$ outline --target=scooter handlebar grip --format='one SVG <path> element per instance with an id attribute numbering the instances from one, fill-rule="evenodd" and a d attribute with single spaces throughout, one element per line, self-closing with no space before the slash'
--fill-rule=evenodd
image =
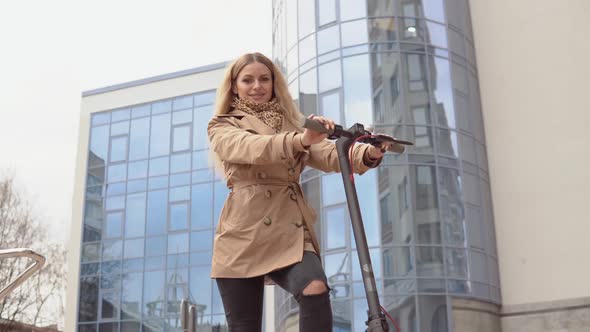
<path id="1" fill-rule="evenodd" d="M 333 130 L 329 130 L 325 128 L 323 124 L 315 120 L 308 118 L 304 118 L 303 122 L 302 127 L 322 133 L 325 133 L 331 136 L 334 132 Z"/>

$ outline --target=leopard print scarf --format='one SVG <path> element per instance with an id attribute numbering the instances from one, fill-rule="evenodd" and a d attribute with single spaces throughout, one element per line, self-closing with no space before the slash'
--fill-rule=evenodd
<path id="1" fill-rule="evenodd" d="M 276 98 L 264 103 L 258 103 L 248 100 L 242 99 L 235 97 L 230 107 L 257 117 L 260 120 L 268 126 L 274 129 L 277 133 L 281 131 L 283 120 L 283 113 L 277 98 Z"/>

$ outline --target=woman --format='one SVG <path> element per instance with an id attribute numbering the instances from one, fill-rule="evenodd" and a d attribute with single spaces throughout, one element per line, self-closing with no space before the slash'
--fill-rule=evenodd
<path id="1" fill-rule="evenodd" d="M 298 111 L 288 91 L 287 84 L 279 69 L 266 57 L 259 53 L 244 54 L 230 65 L 218 90 L 215 114 L 208 125 L 209 140 L 231 190 L 222 210 L 214 242 L 211 277 L 216 279 L 231 332 L 260 331 L 262 322 L 263 293 L 265 277 L 291 293 L 300 304 L 300 331 L 332 331 L 332 314 L 326 277 L 319 259 L 320 250 L 313 226 L 316 220 L 316 213 L 305 200 L 298 178 L 306 165 L 327 172 L 339 172 L 339 166 L 335 145 L 326 139 L 326 135 L 309 129 L 302 130 L 300 124 L 302 115 Z M 361 174 L 380 164 L 386 146 L 377 147 L 357 143 L 353 153 L 354 170 Z M 328 129 L 334 128 L 334 121 L 320 116 L 309 116 L 321 123 Z"/>

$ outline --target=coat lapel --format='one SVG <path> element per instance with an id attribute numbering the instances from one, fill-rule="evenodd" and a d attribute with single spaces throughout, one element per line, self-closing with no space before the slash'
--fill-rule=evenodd
<path id="1" fill-rule="evenodd" d="M 276 134 L 275 130 L 267 125 L 256 117 L 247 113 L 238 110 L 234 110 L 230 113 L 236 117 L 241 117 L 240 121 L 238 121 L 240 128 L 247 130 L 251 132 L 253 131 L 259 134 L 268 135 Z"/>

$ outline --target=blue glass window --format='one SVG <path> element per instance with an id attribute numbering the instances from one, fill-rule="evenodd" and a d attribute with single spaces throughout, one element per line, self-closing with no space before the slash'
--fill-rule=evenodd
<path id="1" fill-rule="evenodd" d="M 211 314 L 211 303 L 212 282 L 210 276 L 210 268 L 206 266 L 202 267 L 194 267 L 190 269 L 190 276 L 191 280 L 190 287 L 191 294 L 194 298 L 195 302 L 204 305 L 205 309 L 203 313 L 206 314 Z"/>
<path id="2" fill-rule="evenodd" d="M 184 96 L 182 97 L 178 97 L 173 100 L 173 110 L 180 110 L 190 108 L 192 108 L 193 104 L 193 97 L 191 96 Z"/>
<path id="3" fill-rule="evenodd" d="M 188 228 L 188 203 L 179 203 L 175 204 L 170 204 L 170 223 L 169 230 L 172 231 L 183 230 Z"/>
<path id="4" fill-rule="evenodd" d="M 203 92 L 195 95 L 194 98 L 194 106 L 196 107 L 200 106 L 213 104 L 215 100 L 215 97 L 216 91 L 209 91 L 207 92 Z"/>
<path id="5" fill-rule="evenodd" d="M 168 185 L 168 176 L 158 176 L 160 177 L 155 177 L 149 178 L 149 182 L 148 186 L 149 190 L 159 189 L 166 188 Z"/>
<path id="6" fill-rule="evenodd" d="M 204 106 L 202 107 L 198 107 L 194 109 L 193 122 L 193 149 L 195 150 L 207 148 L 208 144 L 207 125 L 212 116 L 213 112 L 213 106 Z"/>
<path id="7" fill-rule="evenodd" d="M 319 92 L 323 92 L 329 90 L 340 87 L 342 78 L 341 71 L 340 60 L 336 61 L 333 61 L 319 66 Z"/>
<path id="8" fill-rule="evenodd" d="M 189 238 L 188 233 L 182 233 L 178 234 L 168 234 L 168 254 L 184 253 L 189 251 Z"/>
<path id="9" fill-rule="evenodd" d="M 185 186 L 181 187 L 171 188 L 169 194 L 169 201 L 172 202 L 181 201 L 185 201 L 190 199 L 190 187 L 188 186 Z"/>
<path id="10" fill-rule="evenodd" d="M 160 157 L 162 158 L 150 159 L 149 170 L 149 175 L 151 176 L 155 176 L 167 174 L 169 173 L 169 157 Z"/>
<path id="11" fill-rule="evenodd" d="M 141 301 L 143 288 L 143 273 L 139 272 L 140 273 L 125 273 L 122 278 L 121 310 L 121 319 L 138 319 L 140 316 Z M 140 326 L 136 323 L 133 329 L 123 327 L 123 324 L 128 324 L 131 322 L 122 322 L 121 331 L 140 331 Z"/>
<path id="12" fill-rule="evenodd" d="M 354 123 L 369 124 L 373 123 L 371 108 L 372 98 L 369 59 L 368 55 L 362 55 L 343 59 L 343 67 L 344 103 L 345 123 L 346 127 L 352 126 Z"/>
<path id="13" fill-rule="evenodd" d="M 148 193 L 147 221 L 147 226 L 146 233 L 149 235 L 165 234 L 166 232 L 167 219 L 168 195 L 167 190 L 161 190 L 157 191 L 152 191 Z"/>
<path id="14" fill-rule="evenodd" d="M 132 258 L 143 257 L 144 255 L 144 240 L 145 239 L 142 238 L 138 239 L 126 240 L 124 244 L 124 258 Z"/>
<path id="15" fill-rule="evenodd" d="M 118 240 L 113 240 L 115 241 L 107 241 L 103 242 L 102 251 L 102 261 L 117 259 L 121 258 L 122 252 L 122 241 Z"/>
<path id="16" fill-rule="evenodd" d="M 322 54 L 339 48 L 340 44 L 339 25 L 336 25 L 331 27 L 324 29 L 318 32 L 317 37 L 318 43 L 317 50 L 318 54 Z"/>
<path id="17" fill-rule="evenodd" d="M 127 203 L 125 227 L 125 233 L 126 237 L 130 237 L 143 236 L 145 233 L 145 206 L 146 194 L 144 191 L 143 193 L 131 194 L 127 196 Z"/>
<path id="18" fill-rule="evenodd" d="M 214 189 L 215 194 L 214 207 L 215 214 L 214 217 L 214 221 L 217 222 L 220 213 L 223 205 L 230 191 L 229 190 L 226 186 L 224 182 L 215 182 Z"/>
<path id="19" fill-rule="evenodd" d="M 115 137 L 111 139 L 111 152 L 110 161 L 113 162 L 122 161 L 126 160 L 127 154 L 127 136 L 124 136 L 120 137 Z"/>
<path id="20" fill-rule="evenodd" d="M 212 240 L 213 236 L 211 231 L 202 231 L 198 232 L 192 232 L 191 235 L 191 245 L 190 247 L 191 251 L 196 251 L 211 250 L 212 246 Z"/>
<path id="21" fill-rule="evenodd" d="M 326 117 L 334 121 L 339 124 L 343 123 L 342 122 L 341 115 L 340 98 L 340 94 L 338 91 L 331 93 L 321 96 L 320 106 L 321 108 L 321 114 Z"/>
<path id="22" fill-rule="evenodd" d="M 144 278 L 143 311 L 144 316 L 150 317 L 159 318 L 165 309 L 162 299 L 162 294 L 165 294 L 165 271 L 151 271 L 149 272 L 145 272 Z"/>
<path id="23" fill-rule="evenodd" d="M 146 190 L 147 181 L 144 179 L 140 180 L 128 181 L 127 191 L 128 193 L 132 193 Z"/>
<path id="24" fill-rule="evenodd" d="M 152 104 L 152 113 L 153 115 L 163 113 L 170 112 L 172 107 L 172 101 L 170 100 L 165 100 L 157 102 L 156 102 Z"/>
<path id="25" fill-rule="evenodd" d="M 106 222 L 106 226 L 105 237 L 108 238 L 116 238 L 121 237 L 122 232 L 123 218 L 123 212 L 113 212 L 107 214 Z"/>
<path id="26" fill-rule="evenodd" d="M 327 206 L 346 202 L 345 193 L 341 174 L 337 173 L 333 173 L 322 176 L 322 197 L 324 206 Z"/>
<path id="27" fill-rule="evenodd" d="M 347 219 L 346 206 L 342 205 L 337 207 L 325 209 L 325 215 L 324 219 L 326 227 L 326 244 L 325 246 L 327 250 L 330 249 L 345 247 L 346 243 L 346 229 L 345 225 L 348 224 Z"/>
<path id="28" fill-rule="evenodd" d="M 336 21 L 336 0 L 322 0 L 318 2 L 318 20 L 319 18 L 318 26 L 320 26 Z"/>
<path id="29" fill-rule="evenodd" d="M 150 237 L 146 239 L 145 255 L 148 256 L 156 256 L 165 255 L 167 246 L 166 245 L 166 237 L 164 236 L 158 236 L 156 237 Z"/>
<path id="30" fill-rule="evenodd" d="M 148 157 L 149 147 L 150 118 L 143 118 L 139 119 L 131 120 L 131 127 L 129 139 L 129 160 L 144 159 Z"/>
<path id="31" fill-rule="evenodd" d="M 145 104 L 147 105 L 142 105 L 134 106 L 132 109 L 131 114 L 132 118 L 136 118 L 140 117 L 149 116 L 151 111 L 151 105 L 149 104 Z"/>
<path id="32" fill-rule="evenodd" d="M 212 183 L 205 183 L 207 184 L 193 185 L 192 188 L 191 213 L 191 229 L 197 229 L 210 228 L 212 224 Z"/>
<path id="33" fill-rule="evenodd" d="M 89 162 L 89 167 L 96 166 L 105 166 L 107 161 L 109 141 L 109 126 L 100 126 L 92 128 L 91 133 L 90 143 Z"/>
<path id="34" fill-rule="evenodd" d="M 172 116 L 172 124 L 175 125 L 180 124 L 187 123 L 192 121 L 192 109 L 188 109 L 188 110 L 173 112 Z"/>
<path id="35" fill-rule="evenodd" d="M 455 129 L 456 124 L 453 99 L 453 88 L 451 80 L 449 61 L 445 59 L 434 57 L 435 70 L 436 76 L 436 82 L 432 81 L 434 94 L 434 107 L 440 108 L 440 110 L 433 113 L 437 114 L 437 123 L 442 126 L 447 126 Z"/>
<path id="36" fill-rule="evenodd" d="M 131 162 L 128 165 L 128 179 L 136 179 L 143 178 L 147 177 L 148 163 L 146 160 L 141 160 L 143 161 Z"/>
<path id="37" fill-rule="evenodd" d="M 80 279 L 79 306 L 78 315 L 78 319 L 80 322 L 91 321 L 96 321 L 98 314 L 98 277 L 85 277 Z"/>
<path id="38" fill-rule="evenodd" d="M 155 157 L 165 155 L 170 153 L 170 130 L 171 132 L 170 121 L 171 117 L 169 113 L 161 115 L 155 116 L 152 117 L 151 131 L 150 138 L 150 156 Z"/>
<path id="39" fill-rule="evenodd" d="M 193 160 L 192 169 L 199 169 L 208 168 L 208 158 L 209 150 L 200 150 L 202 151 L 197 151 L 193 152 Z"/>
<path id="40" fill-rule="evenodd" d="M 111 122 L 115 122 L 119 121 L 128 120 L 130 117 L 130 110 L 128 109 L 119 109 L 121 110 L 116 110 L 112 111 L 111 116 Z"/>
<path id="41" fill-rule="evenodd" d="M 190 153 L 176 154 L 171 156 L 171 167 L 170 172 L 173 173 L 186 172 L 191 170 L 191 153 L 189 152 Z"/>
<path id="42" fill-rule="evenodd" d="M 190 149 L 190 142 L 191 144 L 190 135 L 190 125 L 180 126 L 174 127 L 173 132 L 173 152 L 188 150 Z"/>
<path id="43" fill-rule="evenodd" d="M 107 211 L 114 210 L 123 209 L 125 206 L 125 196 L 120 195 L 122 196 L 112 196 L 107 198 L 106 201 L 106 209 Z"/>
<path id="44" fill-rule="evenodd" d="M 361 17 L 365 17 L 367 14 L 366 0 L 340 0 L 340 17 L 341 21 L 345 21 Z"/>
<path id="45" fill-rule="evenodd" d="M 368 42 L 367 25 L 367 20 L 356 20 L 358 21 L 349 22 L 341 24 L 342 47 L 352 46 L 354 45 L 363 44 Z"/>
<path id="46" fill-rule="evenodd" d="M 111 114 L 110 112 L 100 112 L 102 113 L 98 113 L 92 114 L 92 126 L 94 126 L 108 123 L 110 122 Z"/>
<path id="47" fill-rule="evenodd" d="M 108 183 L 124 181 L 126 176 L 126 168 L 127 170 L 126 164 L 118 164 L 116 165 L 112 165 L 108 167 Z"/>
<path id="48" fill-rule="evenodd" d="M 123 194 L 125 193 L 126 183 L 125 182 L 121 182 L 117 183 L 107 184 L 107 196 L 118 195 Z"/>
<path id="49" fill-rule="evenodd" d="M 299 12 L 298 19 L 298 23 L 299 39 L 300 39 L 315 31 L 316 24 L 315 19 L 315 0 L 298 0 L 298 7 Z"/>
<path id="50" fill-rule="evenodd" d="M 190 184 L 191 178 L 191 174 L 189 173 L 181 173 L 179 174 L 175 174 L 170 176 L 170 187 L 178 186 L 182 185 L 186 185 Z"/>
<path id="51" fill-rule="evenodd" d="M 120 122 L 111 124 L 110 136 L 114 136 L 128 134 L 129 132 L 129 121 L 122 121 L 124 122 Z"/>

